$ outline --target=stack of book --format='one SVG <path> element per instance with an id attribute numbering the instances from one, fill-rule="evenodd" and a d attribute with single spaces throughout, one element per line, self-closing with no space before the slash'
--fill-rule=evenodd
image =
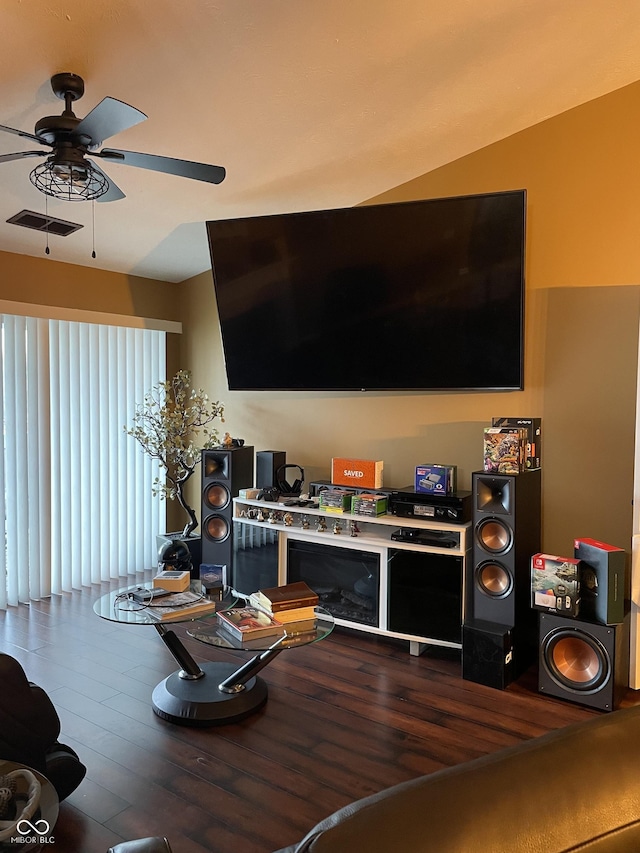
<path id="1" fill-rule="evenodd" d="M 315 628 L 316 613 L 315 609 L 319 601 L 318 595 L 304 582 L 300 581 L 276 587 L 260 590 L 251 594 L 249 604 L 263 611 L 285 626 L 287 633 L 300 633 Z"/>
<path id="2" fill-rule="evenodd" d="M 199 617 L 216 612 L 216 603 L 208 600 L 203 596 L 188 590 L 183 592 L 167 593 L 163 590 L 156 589 L 151 591 L 151 597 L 144 601 L 144 606 L 150 616 L 160 621 L 169 619 L 184 618 L 185 620 Z"/>
<path id="3" fill-rule="evenodd" d="M 217 615 L 219 626 L 235 638 L 244 642 L 278 634 L 282 635 L 284 631 L 284 626 L 265 611 L 251 606 L 247 606 L 218 611 Z"/>

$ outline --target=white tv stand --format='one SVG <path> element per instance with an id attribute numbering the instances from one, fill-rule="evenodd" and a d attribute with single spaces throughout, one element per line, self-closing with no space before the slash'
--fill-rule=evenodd
<path id="1" fill-rule="evenodd" d="M 307 507 L 288 507 L 280 503 L 234 498 L 234 521 L 239 523 L 234 548 L 252 548 L 269 538 L 273 542 L 277 541 L 277 583 L 282 584 L 289 582 L 288 558 L 291 543 L 312 543 L 346 550 L 361 551 L 379 555 L 377 611 L 372 614 L 374 625 L 333 614 L 336 624 L 365 632 L 407 640 L 412 655 L 419 655 L 429 644 L 461 649 L 461 628 L 464 616 L 466 566 L 471 552 L 471 523 L 456 524 L 386 515 L 377 517 L 359 516 L 343 513 L 335 514 Z M 428 617 L 422 629 L 398 630 L 398 601 L 401 597 L 395 577 L 394 561 L 404 552 L 421 555 L 436 555 L 432 563 L 437 563 L 437 572 L 447 574 L 447 558 L 458 558 L 450 560 L 452 576 L 448 582 L 454 589 L 460 638 L 453 639 L 431 634 Z M 391 533 L 399 529 L 446 535 L 456 543 L 452 546 L 428 545 L 392 540 Z M 419 585 L 426 580 L 425 572 L 430 572 L 429 560 L 418 558 L 416 562 L 425 566 L 411 569 Z M 430 604 L 435 613 L 439 608 L 436 591 Z M 354 536 L 350 534 L 350 523 L 355 523 L 360 531 Z M 326 531 L 317 530 L 321 517 L 326 522 Z M 252 517 L 261 511 L 265 521 Z M 334 532 L 335 523 L 341 525 L 341 533 Z M 287 525 L 284 520 L 285 512 L 291 516 Z M 323 606 L 330 610 L 331 606 L 322 600 Z M 416 600 L 407 603 L 415 608 Z M 302 526 L 305 519 L 308 527 Z"/>

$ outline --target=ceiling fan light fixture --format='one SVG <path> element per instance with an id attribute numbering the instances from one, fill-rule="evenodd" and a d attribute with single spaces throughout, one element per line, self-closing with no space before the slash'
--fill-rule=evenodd
<path id="1" fill-rule="evenodd" d="M 99 200 L 109 202 L 125 198 L 123 191 L 86 156 L 89 151 L 95 156 L 126 165 L 219 185 L 226 175 L 224 167 L 151 154 L 113 149 L 103 149 L 99 151 L 105 140 L 146 120 L 147 116 L 139 110 L 115 98 L 105 96 L 82 120 L 76 117 L 71 107 L 84 93 L 84 81 L 78 75 L 64 72 L 52 76 L 51 83 L 53 93 L 65 102 L 65 109 L 62 115 L 46 116 L 37 121 L 33 133 L 0 124 L 0 133 L 7 132 L 50 148 L 52 152 L 44 163 L 34 169 L 29 176 L 33 185 L 46 196 L 68 201 Z M 41 156 L 43 152 L 33 150 L 0 155 L 0 163 L 36 156 Z"/>
<path id="2" fill-rule="evenodd" d="M 84 160 L 79 163 L 54 157 L 50 157 L 43 163 L 33 169 L 29 176 L 32 183 L 36 188 L 45 194 L 64 201 L 85 201 L 97 199 L 109 190 L 109 182 L 103 173 Z"/>

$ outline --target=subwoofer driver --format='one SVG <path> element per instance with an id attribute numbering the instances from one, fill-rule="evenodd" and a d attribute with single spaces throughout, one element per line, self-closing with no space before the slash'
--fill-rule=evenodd
<path id="1" fill-rule="evenodd" d="M 575 627 L 561 627 L 552 631 L 544 638 L 542 650 L 542 664 L 553 681 L 562 688 L 581 694 L 595 693 L 602 689 L 612 675 L 612 664 L 605 648 L 596 638 Z"/>

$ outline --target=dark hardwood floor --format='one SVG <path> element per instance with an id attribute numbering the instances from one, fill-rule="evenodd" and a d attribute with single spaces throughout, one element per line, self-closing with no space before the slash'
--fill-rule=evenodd
<path id="1" fill-rule="evenodd" d="M 407 644 L 340 629 L 324 642 L 280 654 L 261 674 L 269 686 L 269 699 L 263 710 L 239 724 L 203 729 L 175 726 L 156 717 L 149 699 L 154 685 L 177 667 L 154 628 L 105 622 L 93 614 L 92 602 L 110 588 L 105 584 L 0 613 L 0 650 L 17 657 L 30 678 L 48 691 L 62 719 L 62 739 L 78 751 L 89 772 L 80 787 L 61 805 L 53 849 L 66 853 L 104 853 L 114 842 L 149 835 L 167 835 L 176 853 L 267 853 L 301 838 L 316 822 L 348 802 L 398 782 L 495 751 L 600 712 L 538 695 L 535 668 L 503 692 L 462 680 L 459 653 L 434 649 L 418 657 L 410 656 Z M 209 647 L 188 638 L 182 625 L 174 627 L 196 659 L 241 661 L 244 653 Z"/>

